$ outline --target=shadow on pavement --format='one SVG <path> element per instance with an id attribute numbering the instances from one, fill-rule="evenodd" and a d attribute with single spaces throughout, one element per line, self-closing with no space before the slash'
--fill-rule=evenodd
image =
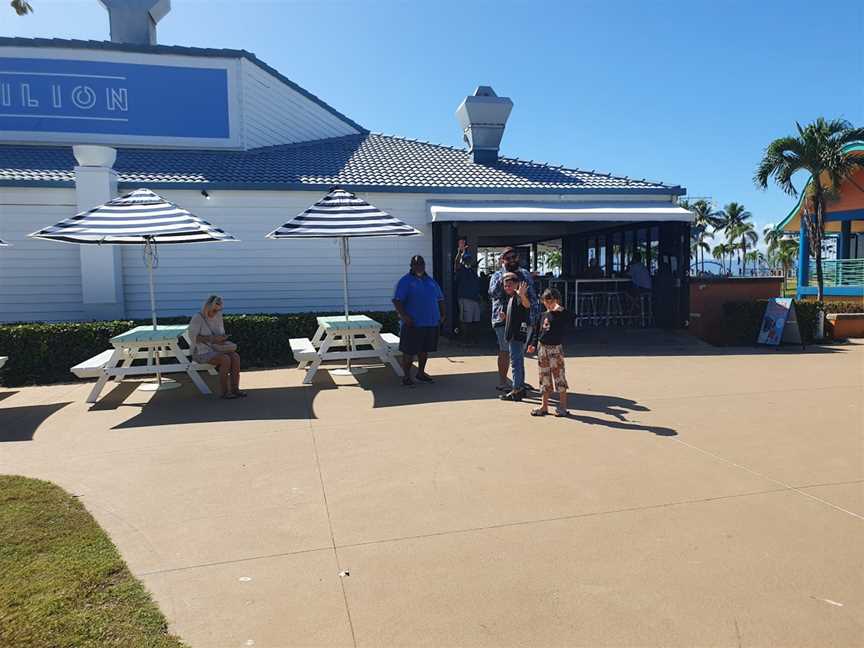
<path id="1" fill-rule="evenodd" d="M 499 394 L 493 389 L 499 377 L 496 371 L 443 375 L 433 385 L 418 385 L 413 388 L 403 387 L 390 376 L 383 372 L 360 375 L 357 379 L 362 388 L 373 393 L 375 408 L 397 407 L 428 403 L 453 402 L 472 400 L 496 400 Z M 603 425 L 615 429 L 650 432 L 660 436 L 677 436 L 677 432 L 672 428 L 644 425 L 629 421 L 627 416 L 635 412 L 648 412 L 650 408 L 630 399 L 615 396 L 596 394 L 570 393 L 568 399 L 568 405 L 571 412 L 570 419 L 591 425 Z M 539 404 L 540 398 L 538 392 L 532 392 L 522 403 L 534 405 Z M 576 412 L 589 412 L 614 418 L 609 420 L 592 416 L 580 415 Z M 501 403 L 502 414 L 510 410 L 506 409 L 520 405 Z M 523 407 L 526 417 L 529 412 Z"/>
<path id="2" fill-rule="evenodd" d="M 188 381 L 179 389 L 155 393 L 148 402 L 141 404 L 128 404 L 122 401 L 136 388 L 136 383 L 122 383 L 90 409 L 112 409 L 127 408 L 139 411 L 129 418 L 111 428 L 115 430 L 168 425 L 180 425 L 204 423 L 310 419 L 315 418 L 310 403 L 317 391 L 338 388 L 331 380 L 316 377 L 315 386 L 304 385 L 260 388 L 243 388 L 249 397 L 230 400 L 220 399 L 214 395 L 208 396 L 201 395 Z"/>
<path id="3" fill-rule="evenodd" d="M 629 421 L 626 415 L 636 412 L 648 412 L 649 408 L 629 399 L 614 396 L 595 394 L 569 393 L 568 398 L 568 409 L 570 413 L 568 419 L 591 425 L 600 425 L 615 429 L 650 432 L 659 436 L 678 436 L 678 432 L 673 429 L 660 426 L 651 426 Z M 533 391 L 523 402 L 540 405 L 540 395 Z M 617 420 L 611 420 L 578 414 L 586 411 L 613 417 Z M 550 407 L 554 407 L 554 402 L 550 402 Z"/>
<path id="4" fill-rule="evenodd" d="M 849 343 L 835 342 L 818 345 L 810 345 L 803 348 L 799 345 L 787 344 L 778 347 L 768 346 L 714 346 L 684 331 L 677 330 L 604 328 L 581 328 L 569 334 L 565 342 L 565 356 L 570 357 L 690 356 L 720 356 L 797 354 L 830 354 L 846 352 Z M 479 345 L 470 347 L 463 347 L 449 340 L 441 343 L 446 351 L 458 355 L 486 355 L 494 353 L 498 348 L 492 333 L 484 336 Z"/>
<path id="5" fill-rule="evenodd" d="M 31 441 L 35 433 L 43 422 L 53 414 L 72 403 L 70 402 L 4 408 L 0 408 L 0 442 Z"/>
<path id="6" fill-rule="evenodd" d="M 375 408 L 395 407 L 428 403 L 451 402 L 496 398 L 497 393 L 494 388 L 498 380 L 497 371 L 447 374 L 436 379 L 436 384 L 419 384 L 412 388 L 402 386 L 398 379 L 391 373 L 378 372 L 365 374 L 355 377 L 362 388 L 373 393 Z"/>
<path id="7" fill-rule="evenodd" d="M 9 390 L 11 391 L 6 391 L 0 392 L 0 401 L 4 400 L 18 393 L 18 391 L 16 390 Z"/>

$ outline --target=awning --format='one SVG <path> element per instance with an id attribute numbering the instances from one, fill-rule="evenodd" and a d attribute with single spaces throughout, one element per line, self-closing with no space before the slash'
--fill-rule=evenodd
<path id="1" fill-rule="evenodd" d="M 586 202 L 496 202 L 467 200 L 463 201 L 428 201 L 430 222 L 474 221 L 505 222 L 574 222 L 597 221 L 620 222 L 693 222 L 695 214 L 675 204 L 663 201 L 608 201 Z"/>

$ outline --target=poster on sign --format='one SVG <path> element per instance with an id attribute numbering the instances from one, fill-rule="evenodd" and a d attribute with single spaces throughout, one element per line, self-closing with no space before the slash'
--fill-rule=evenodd
<path id="1" fill-rule="evenodd" d="M 756 343 L 771 345 L 778 345 L 782 342 L 802 343 L 793 298 L 773 298 L 768 301 Z"/>

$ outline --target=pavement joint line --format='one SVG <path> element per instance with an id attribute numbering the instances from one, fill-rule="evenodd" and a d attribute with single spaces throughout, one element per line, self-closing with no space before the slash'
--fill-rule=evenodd
<path id="1" fill-rule="evenodd" d="M 855 484 L 864 483 L 864 479 L 856 479 L 858 480 L 853 480 L 837 482 L 820 483 L 812 484 L 808 484 L 792 486 L 792 488 L 804 489 L 809 488 L 813 488 L 825 486 L 854 485 Z"/>
<path id="2" fill-rule="evenodd" d="M 698 394 L 675 396 L 641 397 L 641 401 L 668 401 L 725 397 L 744 396 L 758 396 L 774 394 L 783 394 L 800 392 L 805 393 L 811 393 L 815 391 L 835 391 L 841 389 L 853 389 L 857 390 L 861 387 L 857 385 L 842 384 L 834 386 L 803 388 L 797 389 L 793 388 L 777 390 L 770 390 L 703 394 Z"/>
<path id="3" fill-rule="evenodd" d="M 489 530 L 501 529 L 585 518 L 636 512 L 655 509 L 741 498 L 759 495 L 783 492 L 791 489 L 785 488 L 770 489 L 737 494 L 661 503 L 641 506 L 573 514 L 569 515 L 496 524 L 479 527 L 472 527 L 422 534 L 389 538 L 336 545 L 341 549 L 350 548 L 444 536 L 472 533 Z"/>
<path id="4" fill-rule="evenodd" d="M 741 464 L 739 464 L 726 458 L 683 441 L 676 439 L 671 439 L 674 441 L 698 451 L 730 465 L 748 472 L 754 475 L 782 486 L 787 490 L 793 491 L 803 496 L 817 501 L 830 507 L 864 521 L 864 516 L 844 508 L 804 491 L 799 488 L 777 479 L 775 479 Z"/>
<path id="5" fill-rule="evenodd" d="M 337 573 L 341 574 L 343 570 L 340 560 L 334 534 L 325 485 L 315 436 L 315 432 L 312 427 L 310 418 L 309 431 L 312 438 L 315 461 L 321 487 L 330 536 L 331 545 L 336 563 Z M 354 648 L 357 648 L 357 642 L 344 581 L 345 579 L 340 576 L 339 581 L 344 603 Z"/>
<path id="6" fill-rule="evenodd" d="M 196 569 L 234 564 L 267 559 L 285 557 L 332 550 L 332 546 L 320 547 L 293 551 L 262 555 L 219 561 L 200 563 L 178 567 L 168 568 L 137 572 L 136 575 L 141 577 L 162 574 L 180 572 Z"/>

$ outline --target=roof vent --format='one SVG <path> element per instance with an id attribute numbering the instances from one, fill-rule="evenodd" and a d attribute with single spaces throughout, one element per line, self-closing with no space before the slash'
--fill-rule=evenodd
<path id="1" fill-rule="evenodd" d="M 171 10 L 171 0 L 99 0 L 109 13 L 111 42 L 144 45 L 156 45 L 156 24 Z"/>
<path id="2" fill-rule="evenodd" d="M 490 86 L 478 86 L 473 95 L 465 98 L 455 113 L 463 131 L 463 135 L 473 162 L 481 164 L 491 164 L 497 161 L 501 141 L 506 123 L 514 104 L 508 97 L 498 97 Z"/>

